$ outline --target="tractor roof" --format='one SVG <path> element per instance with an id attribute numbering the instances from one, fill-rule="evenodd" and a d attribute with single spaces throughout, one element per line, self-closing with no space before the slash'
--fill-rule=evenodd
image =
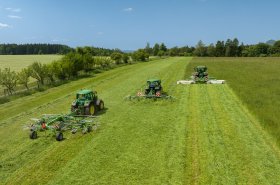
<path id="1" fill-rule="evenodd" d="M 76 93 L 79 94 L 88 94 L 94 92 L 92 90 L 88 90 L 84 89 Z"/>
<path id="2" fill-rule="evenodd" d="M 205 66 L 198 66 L 195 68 L 208 68 Z"/>
<path id="3" fill-rule="evenodd" d="M 161 82 L 161 80 L 159 79 L 151 79 L 147 80 L 147 82 Z"/>

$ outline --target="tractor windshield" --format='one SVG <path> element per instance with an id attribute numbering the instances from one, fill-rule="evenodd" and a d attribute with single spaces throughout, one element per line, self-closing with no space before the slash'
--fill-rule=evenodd
<path id="1" fill-rule="evenodd" d="M 77 94 L 77 99 L 85 99 L 85 94 Z"/>
<path id="2" fill-rule="evenodd" d="M 152 81 L 148 81 L 148 86 L 150 87 L 154 87 L 158 86 L 158 82 L 154 81 L 150 82 Z"/>

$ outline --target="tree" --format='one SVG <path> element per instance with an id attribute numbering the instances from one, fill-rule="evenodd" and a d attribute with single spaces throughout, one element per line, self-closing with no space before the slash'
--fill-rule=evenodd
<path id="1" fill-rule="evenodd" d="M 216 56 L 219 57 L 225 56 L 225 48 L 224 41 L 217 41 L 216 46 Z"/>
<path id="2" fill-rule="evenodd" d="M 210 44 L 207 48 L 207 56 L 212 57 L 216 56 L 216 49 L 214 45 L 215 44 Z"/>
<path id="3" fill-rule="evenodd" d="M 159 50 L 165 52 L 167 51 L 167 48 L 164 43 L 161 43 L 159 47 Z"/>
<path id="4" fill-rule="evenodd" d="M 136 51 L 132 54 L 132 57 L 135 62 L 136 61 L 147 61 L 149 59 L 149 55 L 144 49 L 140 49 Z"/>
<path id="5" fill-rule="evenodd" d="M 8 94 L 12 95 L 14 91 L 14 89 L 16 86 L 18 79 L 18 77 L 15 71 L 11 71 L 10 68 L 6 68 L 2 71 L 0 71 L 0 84 L 7 89 L 8 93 Z"/>
<path id="6" fill-rule="evenodd" d="M 47 68 L 45 64 L 43 65 L 44 64 L 37 62 L 35 62 L 29 66 L 30 72 L 31 77 L 35 78 L 38 82 L 39 83 L 42 85 L 44 85 L 44 81 L 47 75 Z"/>
<path id="7" fill-rule="evenodd" d="M 178 47 L 174 47 L 168 50 L 170 51 L 168 52 L 169 54 L 169 56 L 179 56 L 179 53 L 180 51 Z"/>
<path id="8" fill-rule="evenodd" d="M 92 70 L 93 69 L 94 61 L 95 63 L 93 56 L 88 52 L 87 52 L 83 55 L 82 56 L 83 70 L 86 72 L 88 72 Z"/>
<path id="9" fill-rule="evenodd" d="M 124 53 L 122 56 L 122 59 L 124 63 L 128 63 L 129 59 L 129 58 L 128 54 Z"/>
<path id="10" fill-rule="evenodd" d="M 146 52 L 150 55 L 154 54 L 153 53 L 153 50 L 150 46 L 149 42 L 147 42 L 145 49 Z"/>
<path id="11" fill-rule="evenodd" d="M 255 54 L 257 56 L 267 56 L 269 51 L 270 46 L 268 44 L 262 43 L 260 43 L 254 46 Z"/>
<path id="12" fill-rule="evenodd" d="M 165 53 L 164 52 L 164 51 L 160 50 L 158 53 L 158 55 L 161 59 L 162 55 L 163 57 Z"/>
<path id="13" fill-rule="evenodd" d="M 158 56 L 158 53 L 160 49 L 159 50 L 160 47 L 158 43 L 156 43 L 153 48 L 153 54 L 154 56 Z"/>
<path id="14" fill-rule="evenodd" d="M 31 74 L 30 68 L 24 68 L 17 74 L 18 76 L 18 83 L 23 85 L 28 91 L 29 89 L 28 84 Z"/>
<path id="15" fill-rule="evenodd" d="M 110 58 L 116 62 L 116 64 L 120 64 L 122 59 L 122 54 L 118 52 L 113 52 L 115 53 L 112 53 L 110 57 L 112 57 Z"/>
<path id="16" fill-rule="evenodd" d="M 202 41 L 200 40 L 196 46 L 196 48 L 194 52 L 195 55 L 198 56 L 202 56 L 200 57 L 205 56 L 206 56 L 207 52 L 207 49 Z"/>

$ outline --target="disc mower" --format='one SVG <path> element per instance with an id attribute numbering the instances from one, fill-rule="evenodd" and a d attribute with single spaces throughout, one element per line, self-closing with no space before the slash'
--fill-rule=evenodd
<path id="1" fill-rule="evenodd" d="M 207 68 L 206 66 L 198 66 L 194 68 L 194 72 L 190 78 L 189 80 L 181 80 L 177 81 L 177 84 L 224 84 L 225 82 L 225 80 L 217 80 L 213 77 L 209 77 L 208 75 Z"/>
<path id="2" fill-rule="evenodd" d="M 157 99 L 162 98 L 169 99 L 173 97 L 167 95 L 163 90 L 163 88 L 161 84 L 161 80 L 159 79 L 149 79 L 148 81 L 147 79 L 146 85 L 144 89 L 144 93 L 142 90 L 137 92 L 136 96 L 128 96 L 127 99 L 137 99 L 144 98 Z"/>

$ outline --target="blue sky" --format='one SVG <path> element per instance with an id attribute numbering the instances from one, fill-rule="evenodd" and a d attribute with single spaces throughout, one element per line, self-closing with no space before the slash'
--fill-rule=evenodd
<path id="1" fill-rule="evenodd" d="M 194 45 L 200 40 L 207 44 L 214 43 L 218 40 L 223 40 L 236 37 L 241 41 L 247 44 L 262 42 L 272 39 L 276 40 L 280 39 L 280 1 L 276 0 L 118 0 L 10 0 L 0 0 L 0 43 L 57 43 L 66 44 L 73 47 L 86 45 L 110 48 L 131 49 L 136 49 L 145 46 L 148 41 L 152 45 L 157 42 L 164 42 L 168 47 L 190 45 Z"/>

